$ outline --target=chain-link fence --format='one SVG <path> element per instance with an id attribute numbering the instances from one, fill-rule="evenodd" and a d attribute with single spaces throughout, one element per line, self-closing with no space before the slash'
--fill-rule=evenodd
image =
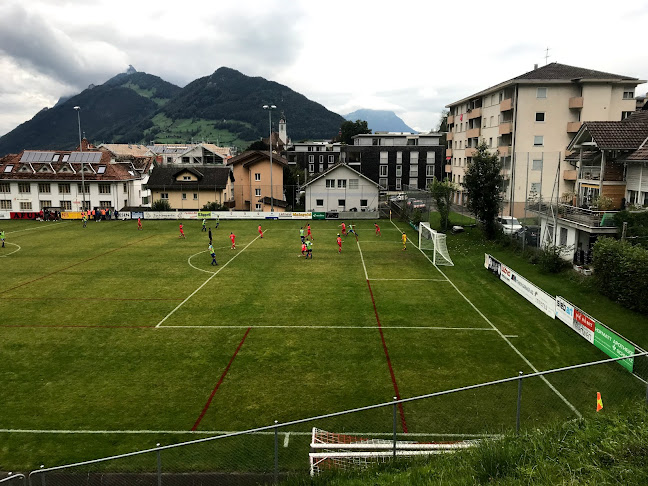
<path id="1" fill-rule="evenodd" d="M 566 420 L 595 414 L 597 399 L 600 395 L 608 410 L 621 410 L 630 403 L 648 401 L 648 388 L 645 380 L 630 373 L 616 362 L 627 357 L 609 359 L 533 373 L 521 373 L 510 377 L 368 406 L 279 423 L 242 431 L 222 432 L 215 436 L 153 447 L 149 449 L 66 465 L 40 468 L 29 473 L 29 485 L 67 486 L 118 485 L 270 484 L 289 476 L 306 476 L 312 471 L 364 463 L 362 457 L 404 455 L 404 449 L 426 448 L 435 443 L 457 443 L 459 447 L 468 446 L 481 438 L 538 427 L 556 420 Z M 338 445 L 313 445 L 313 429 L 321 430 L 325 436 L 337 438 L 337 443 L 372 443 L 372 452 L 337 451 Z M 4 480 L 13 485 L 21 484 L 22 478 L 18 475 Z M 646 362 L 648 353 L 635 354 L 635 362 Z"/>

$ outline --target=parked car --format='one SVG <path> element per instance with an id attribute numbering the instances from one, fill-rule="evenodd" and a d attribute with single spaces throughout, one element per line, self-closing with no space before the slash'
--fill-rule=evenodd
<path id="1" fill-rule="evenodd" d="M 540 226 L 534 225 L 527 225 L 522 227 L 515 235 L 520 240 L 524 239 L 524 241 L 527 246 L 538 247 L 540 240 Z"/>
<path id="2" fill-rule="evenodd" d="M 522 226 L 517 219 L 511 216 L 502 216 L 497 218 L 496 222 L 502 229 L 505 235 L 511 235 L 521 230 Z"/>
<path id="3" fill-rule="evenodd" d="M 406 193 L 402 192 L 394 196 L 392 196 L 391 195 L 390 200 L 395 201 L 404 201 L 408 199 L 408 197 Z"/>

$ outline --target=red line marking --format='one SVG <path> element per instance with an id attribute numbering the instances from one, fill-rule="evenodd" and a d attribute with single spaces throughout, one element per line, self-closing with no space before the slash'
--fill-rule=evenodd
<path id="1" fill-rule="evenodd" d="M 151 238 L 155 236 L 154 234 L 143 239 L 135 241 L 126 245 L 122 246 L 94 256 L 63 268 L 50 273 L 29 281 L 20 284 L 5 290 L 0 291 L 0 294 L 5 293 L 32 283 L 48 277 L 55 274 L 79 265 L 122 249 L 132 245 L 146 240 Z"/>
<path id="2" fill-rule="evenodd" d="M 198 426 L 206 413 L 208 409 L 215 394 L 224 380 L 227 373 L 248 335 L 252 327 L 248 327 L 243 337 L 225 369 L 222 374 L 218 382 L 214 388 L 197 420 L 196 421 L 191 430 L 196 431 Z"/>
<path id="3" fill-rule="evenodd" d="M 369 280 L 366 281 L 369 288 L 378 328 L 387 362 L 395 394 L 399 401 L 401 397 L 389 354 L 376 306 L 375 300 Z M 404 433 L 408 433 L 408 430 L 404 414 L 402 403 L 398 403 L 399 415 L 400 413 L 402 429 Z"/>

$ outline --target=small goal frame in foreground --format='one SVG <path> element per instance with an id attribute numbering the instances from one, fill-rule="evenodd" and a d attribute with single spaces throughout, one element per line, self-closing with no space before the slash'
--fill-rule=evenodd
<path id="1" fill-rule="evenodd" d="M 433 250 L 432 261 L 434 265 L 454 266 L 448 251 L 446 243 L 446 234 L 438 232 L 430 227 L 429 223 L 421 222 L 418 229 L 419 233 L 419 248 L 421 251 L 426 250 Z"/>

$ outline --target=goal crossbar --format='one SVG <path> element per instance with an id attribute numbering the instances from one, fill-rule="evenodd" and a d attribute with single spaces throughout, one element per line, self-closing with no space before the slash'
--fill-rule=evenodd
<path id="1" fill-rule="evenodd" d="M 421 222 L 419 225 L 419 247 L 421 251 L 429 250 L 432 251 L 432 260 L 434 265 L 439 265 L 454 266 L 448 251 L 446 243 L 446 234 L 438 232 L 430 227 L 429 223 Z"/>

